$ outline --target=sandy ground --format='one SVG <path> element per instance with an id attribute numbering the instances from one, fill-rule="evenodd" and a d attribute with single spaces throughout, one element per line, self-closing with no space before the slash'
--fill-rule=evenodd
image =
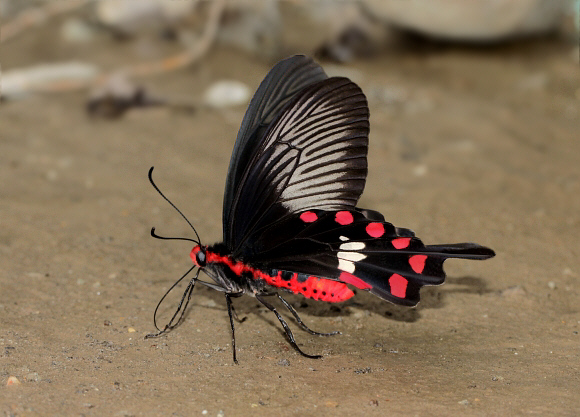
<path id="1" fill-rule="evenodd" d="M 447 284 L 424 289 L 417 309 L 396 308 L 364 292 L 345 304 L 332 305 L 288 297 L 313 329 L 342 331 L 341 337 L 316 338 L 291 325 L 303 350 L 325 355 L 320 361 L 302 358 L 288 345 L 274 316 L 248 297 L 236 300 L 237 311 L 249 319 L 237 326 L 239 366 L 232 363 L 229 327 L 224 297 L 205 288 L 197 288 L 184 324 L 163 338 L 145 341 L 143 336 L 153 330 L 152 313 L 160 297 L 190 265 L 187 242 L 161 242 L 148 237 L 151 225 L 164 235 L 192 236 L 186 224 L 153 190 L 145 175 L 154 164 L 157 182 L 194 223 L 207 244 L 221 237 L 221 202 L 226 171 L 234 139 L 245 109 L 180 111 L 163 108 L 136 110 L 117 120 L 89 120 L 84 110 L 85 94 L 47 95 L 1 105 L 0 119 L 0 411 L 8 415 L 318 415 L 580 415 L 580 269 L 578 265 L 580 225 L 580 104 L 579 67 L 571 46 L 556 39 L 475 50 L 439 46 L 399 50 L 337 69 L 351 76 L 369 96 L 371 115 L 369 178 L 360 205 L 378 210 L 396 225 L 411 228 L 427 243 L 474 241 L 495 248 L 498 257 L 484 262 L 447 261 Z M 195 68 L 147 80 L 151 92 L 178 99 L 198 99 L 208 82 L 225 78 L 241 79 L 254 89 L 271 66 L 235 51 L 217 48 Z M 90 46 L 69 47 L 54 39 L 50 24 L 3 46 L 3 67 L 8 68 L 77 57 L 109 66 L 135 58 L 135 43 L 119 44 L 105 37 Z M 174 311 L 175 297 L 160 309 L 165 319 Z M 21 385 L 6 386 L 9 376 L 17 377 Z"/>

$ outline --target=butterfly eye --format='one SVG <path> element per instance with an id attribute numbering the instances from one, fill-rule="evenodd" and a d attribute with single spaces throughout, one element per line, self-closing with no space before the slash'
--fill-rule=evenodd
<path id="1" fill-rule="evenodd" d="M 197 263 L 200 267 L 204 267 L 206 264 L 206 256 L 205 252 L 200 250 L 196 255 L 196 259 Z"/>

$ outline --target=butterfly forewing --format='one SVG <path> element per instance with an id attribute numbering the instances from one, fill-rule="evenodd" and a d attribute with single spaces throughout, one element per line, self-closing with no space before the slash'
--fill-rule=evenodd
<path id="1" fill-rule="evenodd" d="M 230 162 L 225 188 L 223 210 L 224 241 L 228 239 L 227 233 L 233 214 L 231 207 L 237 191 L 250 161 L 261 144 L 268 126 L 283 107 L 287 105 L 292 97 L 307 86 L 328 78 L 322 68 L 309 57 L 299 55 L 284 60 L 275 65 L 262 82 L 251 101 L 239 130 Z"/>
<path id="2" fill-rule="evenodd" d="M 368 128 L 368 108 L 365 96 L 357 85 L 345 78 L 334 77 L 310 85 L 294 96 L 290 103 L 271 123 L 264 137 L 247 167 L 230 209 L 231 215 L 225 242 L 234 255 L 250 262 L 254 243 L 259 239 L 263 229 L 269 228 L 289 215 L 313 208 L 328 210 L 354 209 L 364 187 L 367 170 Z"/>

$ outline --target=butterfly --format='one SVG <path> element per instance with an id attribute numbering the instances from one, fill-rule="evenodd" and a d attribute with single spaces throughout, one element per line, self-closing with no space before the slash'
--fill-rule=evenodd
<path id="1" fill-rule="evenodd" d="M 181 323 L 196 282 L 224 293 L 231 326 L 233 360 L 237 364 L 234 322 L 237 316 L 231 300 L 247 293 L 275 314 L 293 348 L 305 357 L 318 358 L 322 356 L 307 354 L 300 349 L 289 326 L 269 299 L 277 299 L 294 317 L 301 328 L 312 335 L 329 336 L 340 332 L 317 333 L 305 325 L 294 308 L 279 293 L 292 292 L 311 299 L 329 302 L 342 302 L 354 296 L 353 288 L 368 291 L 393 304 L 413 306 L 419 302 L 419 289 L 426 285 L 438 285 L 444 282 L 443 262 L 448 258 L 485 259 L 495 256 L 494 250 L 474 243 L 426 245 L 410 230 L 393 226 L 379 212 L 356 207 L 366 182 L 369 123 L 369 111 L 367 101 L 361 89 L 346 77 L 327 77 L 322 68 L 310 58 L 299 55 L 285 59 L 274 66 L 260 85 L 249 105 L 237 136 L 227 174 L 223 206 L 223 242 L 212 245 L 203 245 L 194 227 L 174 204 L 161 192 L 152 179 L 152 167 L 149 172 L 150 182 L 161 195 L 191 226 L 197 239 L 161 237 L 152 228 L 151 233 L 155 238 L 186 240 L 196 243 L 190 254 L 194 265 L 165 293 L 154 312 L 154 323 L 158 332 L 147 337 L 157 337 Z M 156 324 L 158 307 L 170 291 L 197 267 L 197 271 L 190 281 L 172 318 L 162 330 Z M 214 282 L 199 280 L 201 270 Z"/>

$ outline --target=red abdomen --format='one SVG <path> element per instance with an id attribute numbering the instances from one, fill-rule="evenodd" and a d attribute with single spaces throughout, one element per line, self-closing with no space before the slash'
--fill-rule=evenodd
<path id="1" fill-rule="evenodd" d="M 272 271 L 276 274 L 272 276 L 261 271 L 256 271 L 260 274 L 256 279 L 263 279 L 269 285 L 280 288 L 284 288 L 294 293 L 301 294 L 305 297 L 328 302 L 339 302 L 344 301 L 354 296 L 353 291 L 345 284 L 341 282 L 314 276 L 305 276 L 301 274 L 284 271 Z"/>
<path id="2" fill-rule="evenodd" d="M 282 288 L 311 299 L 329 302 L 342 302 L 354 296 L 353 291 L 344 283 L 334 280 L 287 271 L 276 270 L 264 271 L 238 261 L 226 255 L 222 255 L 211 251 L 204 247 L 195 246 L 190 254 L 191 258 L 196 265 L 203 269 L 205 265 L 198 265 L 197 256 L 199 251 L 205 249 L 205 260 L 206 264 L 218 264 L 225 268 L 228 268 L 232 273 L 241 278 L 250 276 L 256 281 L 260 280 L 273 287 Z"/>

